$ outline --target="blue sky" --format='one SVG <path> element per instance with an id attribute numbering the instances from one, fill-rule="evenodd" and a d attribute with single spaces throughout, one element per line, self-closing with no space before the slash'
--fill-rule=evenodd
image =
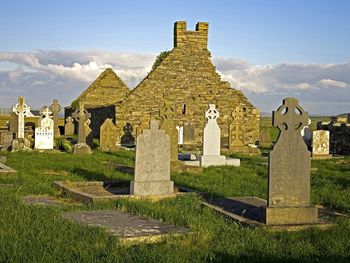
<path id="1" fill-rule="evenodd" d="M 148 60 L 139 60 L 134 57 L 135 65 L 123 64 L 131 72 L 132 68 L 139 68 L 134 73 L 134 79 L 130 80 L 125 77 L 124 81 L 133 86 L 152 63 L 155 55 L 164 50 L 170 50 L 173 46 L 173 22 L 180 20 L 187 20 L 188 29 L 193 30 L 197 21 L 209 22 L 209 49 L 218 64 L 218 70 L 230 80 L 232 86 L 243 78 L 246 83 L 241 88 L 253 102 L 264 111 L 271 111 L 270 100 L 274 99 L 278 100 L 285 95 L 293 95 L 288 85 L 295 83 L 302 99 L 306 98 L 314 111 L 321 113 L 316 101 L 308 92 L 308 86 L 327 87 L 320 91 L 326 99 L 328 93 L 332 94 L 330 84 L 334 84 L 339 89 L 334 93 L 343 97 L 339 102 L 339 108 L 327 111 L 334 113 L 350 108 L 342 94 L 350 90 L 350 80 L 344 74 L 349 67 L 350 55 L 350 1 L 333 0 L 283 1 L 274 0 L 218 1 L 107 1 L 63 1 L 16 0 L 8 1 L 1 0 L 0 5 L 0 53 L 0 84 L 0 94 L 10 89 L 24 92 L 25 77 L 34 90 L 33 82 L 53 84 L 47 82 L 42 74 L 36 74 L 36 80 L 33 72 L 49 74 L 47 70 L 28 64 L 28 58 L 18 58 L 23 52 L 35 57 L 40 56 L 40 61 L 44 61 L 43 56 L 47 55 L 47 64 L 71 66 L 75 63 L 83 66 L 90 65 L 92 53 L 94 58 L 103 54 L 120 54 L 150 55 Z M 70 89 L 72 96 L 78 95 L 88 84 L 92 76 L 66 80 L 61 73 L 61 79 L 55 80 L 66 82 L 73 81 L 75 86 Z M 277 79 L 282 79 L 289 88 L 280 93 L 277 88 L 271 91 L 266 87 L 275 82 L 273 78 L 278 70 Z M 248 74 L 242 76 L 234 69 L 224 72 L 233 62 L 246 64 Z M 251 80 L 248 73 L 257 67 L 266 69 L 259 80 Z M 296 81 L 292 78 L 309 74 L 316 74 L 319 78 Z M 336 67 L 332 68 L 331 75 L 327 69 L 327 65 L 340 65 L 342 76 Z M 246 86 L 253 81 L 253 85 L 267 86 L 259 89 Z M 114 65 L 117 72 L 124 69 L 116 61 Z M 316 72 L 308 70 L 315 65 L 319 66 Z M 65 104 L 74 98 L 62 97 Z M 5 78 L 9 72 L 14 72 L 10 80 Z M 272 67 L 275 72 L 268 71 L 266 67 Z M 331 107 L 338 104 L 335 98 Z M 266 83 L 266 71 L 270 82 Z M 84 55 L 85 59 L 80 52 L 91 52 Z M 7 102 L 0 99 L 0 104 Z M 105 61 L 101 64 L 112 64 Z M 273 95 L 278 92 L 281 96 Z M 287 63 L 289 68 L 283 67 Z M 340 88 L 343 93 L 338 94 Z M 267 102 L 261 101 L 265 97 Z M 285 79 L 288 74 L 290 79 Z"/>

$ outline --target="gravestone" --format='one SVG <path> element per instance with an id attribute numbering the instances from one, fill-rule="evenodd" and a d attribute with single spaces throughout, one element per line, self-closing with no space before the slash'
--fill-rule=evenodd
<path id="1" fill-rule="evenodd" d="M 312 139 L 313 132 L 310 130 L 309 125 L 311 124 L 311 120 L 312 119 L 308 118 L 308 122 L 307 125 L 302 128 L 301 133 L 302 136 L 304 141 L 308 148 L 309 149 L 311 149 Z"/>
<path id="2" fill-rule="evenodd" d="M 174 191 L 174 183 L 170 179 L 170 137 L 166 134 L 164 130 L 159 130 L 159 121 L 152 120 L 150 124 L 150 129 L 145 129 L 141 135 L 137 139 L 134 181 L 131 182 L 130 189 L 130 194 L 138 196 L 155 196 L 172 195 Z"/>
<path id="3" fill-rule="evenodd" d="M 17 139 L 13 140 L 12 147 L 12 151 L 23 150 L 30 150 L 30 141 L 24 137 L 25 133 L 24 135 L 25 125 L 25 119 L 24 121 L 25 116 L 32 115 L 30 111 L 30 107 L 28 107 L 25 103 L 24 97 L 20 96 L 18 99 L 18 103 L 14 106 L 13 107 L 13 111 L 18 117 L 17 121 L 18 129 L 16 132 L 16 138 Z"/>
<path id="4" fill-rule="evenodd" d="M 11 149 L 13 138 L 14 140 L 14 133 L 12 132 L 3 132 L 1 133 L 2 149 L 4 151 L 8 151 Z"/>
<path id="5" fill-rule="evenodd" d="M 260 136 L 259 143 L 259 147 L 265 148 L 269 148 L 272 147 L 272 142 L 270 133 L 269 129 L 265 127 L 266 128 L 263 128 Z"/>
<path id="6" fill-rule="evenodd" d="M 183 145 L 183 126 L 176 126 L 176 128 L 178 132 L 178 145 Z"/>
<path id="7" fill-rule="evenodd" d="M 40 127 L 35 128 L 35 149 L 46 150 L 53 149 L 54 143 L 54 122 L 50 117 L 51 112 L 48 107 L 44 107 L 44 108 L 40 110 L 40 114 L 45 116 L 41 119 L 40 123 Z"/>
<path id="8" fill-rule="evenodd" d="M 93 145 L 93 132 L 91 128 L 90 127 L 91 122 L 90 119 L 89 119 L 84 122 L 84 130 L 86 131 L 84 131 L 86 138 L 86 144 L 90 146 L 91 148 Z"/>
<path id="9" fill-rule="evenodd" d="M 268 195 L 267 206 L 264 217 L 267 225 L 309 224 L 312 223 L 317 223 L 317 208 L 310 204 L 310 154 L 304 142 L 300 130 L 307 124 L 308 118 L 308 113 L 304 111 L 295 98 L 287 98 L 283 100 L 283 105 L 278 108 L 277 111 L 273 111 L 273 125 L 279 129 L 280 133 L 277 141 L 269 156 L 268 185 Z"/>
<path id="10" fill-rule="evenodd" d="M 245 114 L 244 109 L 240 107 L 236 107 L 232 113 L 233 122 L 230 124 L 229 141 L 229 146 L 230 150 L 237 152 L 244 151 L 246 147 L 245 146 L 245 129 L 244 131 L 245 123 Z"/>
<path id="11" fill-rule="evenodd" d="M 117 143 L 117 129 L 115 125 L 112 120 L 113 119 L 107 118 L 101 126 L 100 129 L 100 148 L 104 151 L 112 151 L 117 149 L 116 145 Z"/>
<path id="12" fill-rule="evenodd" d="M 141 118 L 140 120 L 140 124 L 136 129 L 136 138 L 141 134 L 144 129 L 149 129 L 150 115 L 146 113 L 144 113 Z"/>
<path id="13" fill-rule="evenodd" d="M 121 138 L 121 146 L 126 147 L 134 147 L 135 143 L 135 139 L 133 135 L 132 136 L 133 129 L 132 125 L 130 123 L 126 123 L 126 124 L 123 128 L 124 134 Z"/>
<path id="14" fill-rule="evenodd" d="M 69 115 L 66 119 L 65 130 L 65 134 L 66 136 L 70 136 L 74 135 L 74 125 L 73 121 L 74 121 L 72 117 L 70 116 Z"/>
<path id="15" fill-rule="evenodd" d="M 185 123 L 183 127 L 183 149 L 188 151 L 192 151 L 196 149 L 195 132 L 195 128 L 193 124 L 191 123 Z"/>
<path id="16" fill-rule="evenodd" d="M 61 135 L 60 132 L 58 124 L 58 115 L 61 110 L 61 105 L 59 104 L 57 99 L 55 99 L 54 98 L 53 103 L 50 107 L 50 109 L 52 112 L 54 124 L 54 138 L 58 138 Z"/>
<path id="17" fill-rule="evenodd" d="M 173 120 L 174 116 L 175 116 L 175 112 L 174 108 L 169 105 L 165 104 L 164 104 L 162 108 L 160 110 L 159 114 L 162 120 L 161 124 L 160 129 L 164 130 L 166 134 L 170 135 L 170 157 L 171 161 L 177 161 L 178 159 L 178 132 L 176 128 L 176 126 Z"/>
<path id="18" fill-rule="evenodd" d="M 330 145 L 329 140 L 330 138 L 329 131 L 323 130 L 316 130 L 318 131 L 313 131 L 312 142 L 312 157 L 315 158 L 330 157 L 329 150 Z"/>
<path id="19" fill-rule="evenodd" d="M 91 115 L 88 111 L 84 109 L 84 105 L 81 103 L 79 103 L 79 109 L 78 107 L 72 115 L 72 116 L 78 123 L 78 143 L 74 145 L 73 152 L 73 154 L 91 154 L 91 150 L 90 146 L 86 143 L 85 127 L 85 123 L 91 116 Z"/>

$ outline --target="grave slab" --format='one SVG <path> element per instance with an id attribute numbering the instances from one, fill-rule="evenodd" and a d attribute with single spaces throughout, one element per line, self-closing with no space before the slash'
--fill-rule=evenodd
<path id="1" fill-rule="evenodd" d="M 105 228 L 110 235 L 120 237 L 123 243 L 154 242 L 159 241 L 168 235 L 176 235 L 189 233 L 189 229 L 173 225 L 167 224 L 158 220 L 151 219 L 134 215 L 120 211 L 114 210 L 108 211 L 89 211 L 67 212 L 63 213 L 63 217 L 66 219 L 72 220 L 81 224 Z"/>
<path id="2" fill-rule="evenodd" d="M 8 166 L 3 163 L 0 163 L 0 174 L 12 173 L 16 173 L 17 171 Z"/>
<path id="3" fill-rule="evenodd" d="M 24 204 L 31 205 L 37 205 L 47 207 L 57 206 L 61 206 L 65 203 L 51 196 L 24 196 L 22 200 Z"/>

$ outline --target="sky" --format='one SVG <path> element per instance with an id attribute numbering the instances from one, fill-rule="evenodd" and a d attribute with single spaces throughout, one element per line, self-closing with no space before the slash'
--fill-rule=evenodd
<path id="1" fill-rule="evenodd" d="M 231 87 L 242 90 L 251 102 L 264 112 L 270 112 L 279 106 L 283 98 L 290 97 L 298 98 L 303 108 L 312 114 L 331 115 L 350 111 L 350 0 L 307 0 L 281 1 L 275 0 L 167 1 L 131 1 L 106 0 L 102 1 L 80 0 L 71 1 L 13 0 L 0 0 L 0 107 L 8 107 L 15 104 L 19 95 L 24 95 L 28 105 L 37 108 L 50 104 L 56 97 L 62 106 L 67 106 L 84 90 L 92 83 L 105 68 L 112 67 L 115 71 L 130 88 L 135 87 L 149 71 L 158 53 L 173 49 L 173 30 L 174 22 L 183 20 L 187 21 L 188 30 L 194 30 L 196 22 L 209 22 L 209 34 L 208 47 L 212 55 L 212 60 L 223 79 L 230 82 Z"/>

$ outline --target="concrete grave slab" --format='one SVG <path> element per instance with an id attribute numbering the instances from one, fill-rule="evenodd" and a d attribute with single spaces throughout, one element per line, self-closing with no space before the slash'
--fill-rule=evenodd
<path id="1" fill-rule="evenodd" d="M 65 212 L 62 216 L 66 219 L 72 220 L 81 224 L 105 228 L 110 235 L 120 237 L 122 241 L 126 243 L 133 242 L 155 242 L 168 235 L 176 235 L 188 233 L 190 229 L 173 225 L 167 224 L 158 220 L 151 219 L 134 215 L 120 211 L 114 210 L 108 211 L 89 211 Z"/>
<path id="2" fill-rule="evenodd" d="M 16 173 L 17 171 L 8 166 L 3 163 L 0 163 L 0 174 L 12 173 Z"/>
<path id="3" fill-rule="evenodd" d="M 24 204 L 31 205 L 37 205 L 47 207 L 57 206 L 61 206 L 67 204 L 67 203 L 60 200 L 54 197 L 50 196 L 24 196 L 22 200 Z"/>

